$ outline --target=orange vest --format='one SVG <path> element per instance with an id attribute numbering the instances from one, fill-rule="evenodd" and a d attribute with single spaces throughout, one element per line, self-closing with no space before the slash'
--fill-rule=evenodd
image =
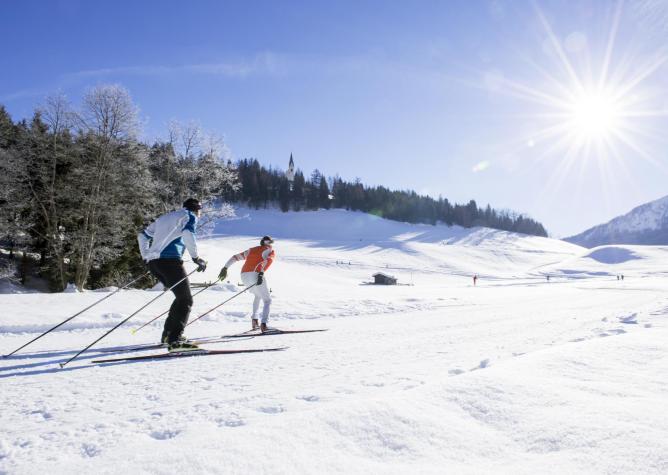
<path id="1" fill-rule="evenodd" d="M 258 246 L 250 249 L 242 254 L 247 254 L 245 257 L 245 261 L 243 266 L 241 272 L 255 272 L 266 271 L 272 263 L 275 254 L 272 248 L 265 246 Z"/>

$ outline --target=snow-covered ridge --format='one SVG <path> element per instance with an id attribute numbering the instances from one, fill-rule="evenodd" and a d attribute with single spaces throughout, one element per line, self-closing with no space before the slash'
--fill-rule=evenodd
<path id="1" fill-rule="evenodd" d="M 572 237 L 566 238 L 567 241 L 589 247 L 605 244 L 668 244 L 668 196 L 639 206 L 624 215 L 615 218 L 607 223 L 598 225 Z"/>
<path id="2" fill-rule="evenodd" d="M 338 209 L 312 211 L 288 212 L 284 213 L 274 209 L 251 209 L 240 207 L 236 211 L 237 216 L 219 222 L 214 229 L 214 234 L 225 235 L 232 234 L 249 236 L 269 234 L 275 237 L 297 240 L 312 240 L 324 243 L 357 241 L 382 243 L 387 241 L 455 244 L 480 245 L 495 238 L 508 243 L 520 240 L 524 242 L 557 242 L 551 239 L 486 228 L 464 228 L 458 225 L 450 226 L 443 224 L 432 225 L 401 222 L 385 219 L 368 213 Z"/>
<path id="3" fill-rule="evenodd" d="M 613 219 L 610 223 L 610 230 L 618 232 L 635 232 L 645 230 L 655 230 L 665 227 L 668 216 L 668 196 L 662 198 L 646 204 L 637 207 L 628 213 L 620 217 Z"/>
<path id="4" fill-rule="evenodd" d="M 293 260 L 331 262 L 339 260 L 362 262 L 368 268 L 383 268 L 471 275 L 475 274 L 498 275 L 521 274 L 538 265 L 559 261 L 583 253 L 583 248 L 563 241 L 479 227 L 467 229 L 459 226 L 412 224 L 389 220 L 365 213 L 342 210 L 342 209 L 283 213 L 276 210 L 251 210 L 240 208 L 235 218 L 218 223 L 214 230 L 214 235 L 204 242 L 230 242 L 242 235 L 249 246 L 266 234 L 270 234 L 281 243 L 281 257 Z M 300 249 L 297 255 L 292 250 L 295 245 Z"/>

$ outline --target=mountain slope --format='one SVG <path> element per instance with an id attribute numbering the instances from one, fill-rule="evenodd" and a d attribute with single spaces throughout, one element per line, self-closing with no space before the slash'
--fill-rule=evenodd
<path id="1" fill-rule="evenodd" d="M 563 239 L 566 241 L 590 248 L 602 245 L 613 244 L 640 244 L 649 245 L 668 244 L 668 196 L 639 206 L 624 215 L 615 218 L 607 223 L 595 226 L 579 234 Z"/>

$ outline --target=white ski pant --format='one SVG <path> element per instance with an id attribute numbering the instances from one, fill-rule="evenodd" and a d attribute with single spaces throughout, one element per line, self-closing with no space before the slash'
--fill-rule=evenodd
<path id="1" fill-rule="evenodd" d="M 261 285 L 256 285 L 248 290 L 254 295 L 252 318 L 257 319 L 260 301 L 264 302 L 261 318 L 261 323 L 267 323 L 269 316 L 271 303 L 272 301 L 267 283 L 266 276 L 264 276 L 263 281 Z M 245 286 L 249 287 L 257 282 L 258 272 L 245 272 L 241 274 L 241 279 Z"/>

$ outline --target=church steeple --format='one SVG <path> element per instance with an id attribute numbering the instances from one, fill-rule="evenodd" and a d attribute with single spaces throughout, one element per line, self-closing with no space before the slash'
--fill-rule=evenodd
<path id="1" fill-rule="evenodd" d="M 291 152 L 288 168 L 286 172 L 286 177 L 290 183 L 292 185 L 295 176 L 294 163 L 293 156 Z"/>

